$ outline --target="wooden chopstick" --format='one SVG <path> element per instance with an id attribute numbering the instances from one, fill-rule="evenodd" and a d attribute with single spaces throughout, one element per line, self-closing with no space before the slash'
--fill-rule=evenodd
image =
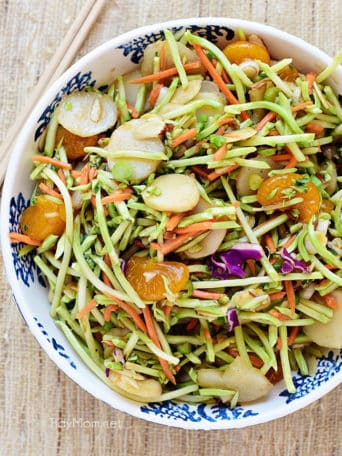
<path id="1" fill-rule="evenodd" d="M 0 148 L 0 186 L 3 182 L 11 152 L 16 138 L 27 118 L 42 95 L 45 91 L 70 65 L 93 25 L 105 5 L 106 0 L 88 0 L 80 11 L 77 17 L 65 36 L 57 50 L 34 89 L 25 107 L 13 125 L 7 133 L 6 138 Z"/>

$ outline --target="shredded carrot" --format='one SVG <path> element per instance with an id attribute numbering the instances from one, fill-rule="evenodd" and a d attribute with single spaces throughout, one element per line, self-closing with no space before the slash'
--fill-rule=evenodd
<path id="1" fill-rule="evenodd" d="M 236 209 L 240 207 L 240 202 L 238 201 L 234 201 L 232 204 L 232 206 L 236 208 Z"/>
<path id="2" fill-rule="evenodd" d="M 214 161 L 218 161 L 222 160 L 225 156 L 227 152 L 227 143 L 224 143 L 212 156 Z"/>
<path id="3" fill-rule="evenodd" d="M 263 366 L 264 362 L 254 353 L 248 353 L 249 358 L 253 366 L 257 368 L 261 368 Z M 230 347 L 227 350 L 228 353 L 235 358 L 238 356 L 239 356 L 239 354 L 238 350 Z"/>
<path id="4" fill-rule="evenodd" d="M 196 233 L 200 231 L 204 231 L 209 230 L 212 228 L 213 221 L 208 220 L 210 221 L 205 221 L 191 224 L 186 227 L 181 228 L 177 228 L 173 231 L 178 234 L 183 234 L 187 233 L 189 234 Z"/>
<path id="5" fill-rule="evenodd" d="M 164 306 L 163 307 L 163 311 L 166 318 L 168 319 L 171 312 L 173 308 L 174 307 L 170 305 L 166 305 Z"/>
<path id="6" fill-rule="evenodd" d="M 79 178 L 81 174 L 81 172 L 76 170 L 72 170 L 71 172 L 71 176 L 74 178 Z"/>
<path id="7" fill-rule="evenodd" d="M 114 343 L 112 341 L 108 340 L 99 340 L 104 344 L 108 346 L 113 347 L 114 347 Z M 102 339 L 102 334 L 101 337 Z"/>
<path id="8" fill-rule="evenodd" d="M 106 274 L 104 273 L 106 272 L 102 272 L 102 277 L 103 281 L 107 286 L 112 287 L 112 284 L 110 280 Z"/>
<path id="9" fill-rule="evenodd" d="M 218 169 L 208 174 L 207 179 L 211 182 L 215 180 L 221 176 L 227 174 L 229 174 L 239 167 L 241 165 L 235 164 L 232 165 L 227 167 L 226 167 Z"/>
<path id="10" fill-rule="evenodd" d="M 249 268 L 252 275 L 253 276 L 257 275 L 256 274 L 256 270 L 255 261 L 251 259 L 247 259 L 246 261 L 247 265 Z"/>
<path id="11" fill-rule="evenodd" d="M 284 167 L 288 169 L 295 168 L 297 164 L 297 160 L 291 153 L 291 157 L 288 163 L 288 164 Z"/>
<path id="12" fill-rule="evenodd" d="M 196 166 L 192 166 L 192 171 L 193 169 L 194 173 L 206 179 L 208 178 L 208 174 L 209 174 L 207 169 L 206 168 L 202 168 L 199 166 L 198 166 L 194 165 Z"/>
<path id="13" fill-rule="evenodd" d="M 151 313 L 150 308 L 146 305 L 143 309 L 143 313 L 146 324 L 148 334 L 154 344 L 161 350 L 161 345 L 157 333 Z M 171 383 L 176 384 L 176 381 L 174 376 L 167 361 L 159 357 L 159 361 L 164 372 L 167 377 L 171 382 Z"/>
<path id="14" fill-rule="evenodd" d="M 284 298 L 286 294 L 285 292 L 274 292 L 276 293 L 271 293 L 269 296 L 271 301 L 274 301 L 279 300 Z"/>
<path id="15" fill-rule="evenodd" d="M 276 346 L 278 350 L 281 350 L 282 348 L 282 342 L 280 336 L 277 338 L 277 342 Z"/>
<path id="16" fill-rule="evenodd" d="M 221 298 L 227 296 L 223 293 L 217 293 L 204 291 L 196 289 L 194 291 L 193 289 L 192 295 L 193 297 L 203 299 L 210 299 L 217 300 Z"/>
<path id="17" fill-rule="evenodd" d="M 323 279 L 323 280 L 319 282 L 318 287 L 324 287 L 330 284 L 330 281 L 327 279 Z"/>
<path id="18" fill-rule="evenodd" d="M 220 119 L 219 119 L 216 121 L 217 125 L 222 126 L 227 124 L 232 126 L 236 126 L 236 122 L 235 118 L 230 118 L 224 117 Z"/>
<path id="19" fill-rule="evenodd" d="M 80 174 L 80 178 L 79 183 L 81 185 L 87 185 L 89 181 L 89 167 L 87 163 L 82 169 Z"/>
<path id="20" fill-rule="evenodd" d="M 93 299 L 76 314 L 76 318 L 80 319 L 84 317 L 94 309 L 97 305 L 97 303 L 95 299 Z"/>
<path id="21" fill-rule="evenodd" d="M 20 233 L 14 232 L 10 232 L 9 235 L 10 241 L 13 243 L 20 243 L 18 242 L 24 243 L 28 245 L 36 246 L 40 246 L 41 245 L 41 241 L 33 239 L 30 237 L 26 235 Z"/>
<path id="22" fill-rule="evenodd" d="M 159 50 L 159 61 L 160 69 L 161 71 L 165 71 L 167 69 L 166 50 L 166 41 L 161 41 L 160 47 Z"/>
<path id="23" fill-rule="evenodd" d="M 271 159 L 274 161 L 281 161 L 290 160 L 292 156 L 292 154 L 288 153 L 284 154 L 279 154 L 271 156 Z"/>
<path id="24" fill-rule="evenodd" d="M 309 101 L 305 102 L 299 103 L 291 107 L 291 111 L 294 113 L 303 110 L 314 103 L 310 102 L 312 101 Z"/>
<path id="25" fill-rule="evenodd" d="M 102 277 L 105 284 L 110 287 L 114 287 L 113 286 L 110 280 L 106 274 L 104 273 L 106 272 L 102 272 Z M 111 268 L 111 263 L 110 259 L 109 254 L 105 254 L 103 258 L 106 265 Z"/>
<path id="26" fill-rule="evenodd" d="M 199 321 L 195 318 L 193 318 L 187 323 L 186 328 L 186 330 L 189 331 L 193 330 L 196 326 L 198 322 Z"/>
<path id="27" fill-rule="evenodd" d="M 61 194 L 49 187 L 44 183 L 42 181 L 39 185 L 40 190 L 49 195 L 53 197 L 61 200 L 63 199 Z"/>
<path id="28" fill-rule="evenodd" d="M 149 96 L 148 98 L 148 102 L 151 108 L 153 108 L 155 105 L 159 96 L 161 90 L 164 86 L 165 85 L 159 83 L 155 85 L 151 91 Z"/>
<path id="29" fill-rule="evenodd" d="M 71 164 L 67 163 L 54 159 L 50 157 L 44 156 L 35 155 L 32 157 L 32 161 L 37 162 L 43 163 L 50 164 L 56 167 L 64 169 L 71 170 L 72 169 Z"/>
<path id="30" fill-rule="evenodd" d="M 324 127 L 321 125 L 314 122 L 308 122 L 305 127 L 305 131 L 309 133 L 313 133 L 318 135 L 322 133 L 324 131 Z"/>
<path id="31" fill-rule="evenodd" d="M 175 147 L 181 144 L 190 139 L 192 139 L 196 137 L 198 133 L 197 129 L 196 128 L 192 128 L 188 130 L 175 138 L 171 141 L 171 147 Z"/>
<path id="32" fill-rule="evenodd" d="M 118 202 L 128 200 L 131 198 L 132 194 L 129 192 L 115 192 L 112 194 L 102 198 L 101 200 L 101 204 L 104 205 L 113 202 Z"/>
<path id="33" fill-rule="evenodd" d="M 292 313 L 296 312 L 295 311 L 296 305 L 295 293 L 292 281 L 286 280 L 284 283 L 288 301 L 289 307 Z"/>
<path id="34" fill-rule="evenodd" d="M 106 306 L 106 307 L 103 313 L 104 317 L 104 320 L 108 322 L 109 320 L 110 322 L 111 314 L 111 313 L 117 310 L 118 308 L 118 306 L 114 304 L 113 304 Z"/>
<path id="35" fill-rule="evenodd" d="M 297 236 L 298 235 L 292 235 L 286 242 L 283 246 L 283 248 L 284 248 L 288 249 L 292 244 L 295 240 Z"/>
<path id="36" fill-rule="evenodd" d="M 223 68 L 221 74 L 222 79 L 226 84 L 230 83 L 230 80 L 225 70 Z"/>
<path id="37" fill-rule="evenodd" d="M 139 118 L 140 115 L 136 108 L 131 104 L 127 102 L 127 107 L 131 113 L 132 118 L 134 119 Z"/>
<path id="38" fill-rule="evenodd" d="M 212 338 L 210 332 L 208 328 L 203 328 L 203 334 L 206 340 L 212 342 Z"/>
<path id="39" fill-rule="evenodd" d="M 96 178 L 97 174 L 97 169 L 95 167 L 91 167 L 89 171 L 88 178 L 89 178 L 89 182 L 93 181 L 92 180 Z"/>
<path id="40" fill-rule="evenodd" d="M 249 353 L 248 355 L 253 366 L 257 368 L 261 368 L 264 364 L 264 363 L 257 355 L 253 353 Z"/>
<path id="41" fill-rule="evenodd" d="M 128 83 L 133 84 L 139 84 L 148 83 L 175 76 L 179 73 L 176 67 L 172 67 L 170 68 L 162 71 L 149 75 L 136 79 L 128 81 Z M 194 61 L 196 62 L 190 62 L 183 65 L 184 70 L 190 70 L 197 69 L 201 67 L 201 63 L 198 61 Z"/>
<path id="42" fill-rule="evenodd" d="M 109 267 L 111 267 L 111 262 L 110 257 L 108 253 L 106 253 L 103 258 L 104 258 L 104 260 L 105 264 Z"/>
<path id="43" fill-rule="evenodd" d="M 306 74 L 306 80 L 308 84 L 308 89 L 310 96 L 312 93 L 313 89 L 313 85 L 315 81 L 316 77 L 316 73 L 312 72 L 310 72 Z"/>
<path id="44" fill-rule="evenodd" d="M 129 304 L 125 302 L 120 300 L 114 296 L 109 293 L 105 292 L 103 294 L 112 299 L 115 304 L 116 304 L 128 314 L 132 319 L 135 323 L 138 328 L 142 330 L 146 335 L 147 333 L 147 329 L 145 324 L 143 320 L 135 309 Z"/>
<path id="45" fill-rule="evenodd" d="M 334 310 L 337 310 L 339 307 L 339 305 L 335 297 L 331 294 L 328 294 L 322 297 L 322 298 L 325 304 L 330 308 Z"/>
<path id="46" fill-rule="evenodd" d="M 225 127 L 223 126 L 221 126 L 221 128 L 220 126 L 216 132 L 217 135 L 223 135 L 225 131 Z"/>
<path id="47" fill-rule="evenodd" d="M 66 184 L 66 178 L 64 173 L 62 169 L 58 169 L 58 172 L 57 173 L 59 177 L 63 183 L 65 186 Z"/>
<path id="48" fill-rule="evenodd" d="M 335 270 L 339 268 L 337 266 L 325 263 L 324 265 L 327 269 L 331 270 Z"/>
<path id="49" fill-rule="evenodd" d="M 239 101 L 228 88 L 222 78 L 208 58 L 204 51 L 199 45 L 194 43 L 193 46 L 195 51 L 199 57 L 204 67 L 206 68 L 214 82 L 215 82 L 227 99 L 231 104 L 239 104 Z M 240 114 L 242 119 L 246 120 L 249 118 L 246 112 L 242 111 Z"/>
<path id="50" fill-rule="evenodd" d="M 169 231 L 173 231 L 181 220 L 183 219 L 186 214 L 187 213 L 177 213 L 171 216 L 166 224 L 166 230 Z"/>
<path id="51" fill-rule="evenodd" d="M 258 123 L 255 128 L 256 131 L 260 131 L 267 123 L 273 121 L 276 117 L 276 113 L 272 111 L 269 111 Z"/>
<path id="52" fill-rule="evenodd" d="M 289 317 L 288 317 L 275 309 L 273 309 L 269 311 L 269 314 L 282 321 L 285 321 L 289 319 Z"/>
<path id="53" fill-rule="evenodd" d="M 176 235 L 175 233 L 170 231 L 166 231 L 164 234 L 164 239 L 175 239 Z"/>
<path id="54" fill-rule="evenodd" d="M 288 346 L 294 345 L 293 344 L 298 334 L 299 330 L 299 326 L 295 326 L 291 329 L 290 334 L 288 337 Z"/>
<path id="55" fill-rule="evenodd" d="M 271 235 L 269 234 L 265 234 L 264 238 L 266 245 L 271 253 L 275 253 L 276 252 L 276 248 L 273 240 Z"/>
<path id="56" fill-rule="evenodd" d="M 191 233 L 186 233 L 178 236 L 174 239 L 168 240 L 162 244 L 160 244 L 153 242 L 150 245 L 151 248 L 159 251 L 163 254 L 165 255 L 170 253 L 178 248 L 183 245 L 186 239 L 190 239 L 192 237 Z M 204 231 L 199 231 L 201 232 L 196 233 L 196 236 L 201 234 Z"/>

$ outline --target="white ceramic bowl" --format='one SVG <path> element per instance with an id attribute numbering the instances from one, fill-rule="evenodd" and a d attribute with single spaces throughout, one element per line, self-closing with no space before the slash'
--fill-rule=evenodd
<path id="1" fill-rule="evenodd" d="M 232 37 L 233 30 L 240 27 L 248 33 L 256 33 L 264 40 L 273 58 L 292 57 L 295 65 L 303 72 L 311 70 L 318 72 L 330 62 L 331 58 L 321 51 L 300 39 L 265 25 L 240 20 L 223 18 L 196 18 L 174 21 L 136 29 L 105 43 L 82 58 L 67 71 L 49 88 L 27 120 L 14 148 L 3 189 L 1 234 L 3 255 L 9 281 L 20 311 L 29 328 L 48 355 L 69 377 L 95 397 L 115 408 L 140 418 L 167 425 L 193 429 L 222 429 L 243 427 L 268 421 L 291 413 L 318 399 L 339 384 L 342 378 L 342 353 L 330 353 L 318 362 L 316 377 L 303 377 L 294 372 L 293 379 L 298 391 L 292 395 L 288 393 L 283 382 L 277 384 L 267 399 L 231 410 L 223 405 L 193 405 L 171 402 L 142 405 L 121 397 L 104 384 L 86 367 L 73 350 L 50 316 L 46 287 L 30 256 L 18 259 L 18 246 L 9 244 L 8 231 L 17 231 L 21 212 L 27 206 L 32 190 L 32 184 L 29 180 L 29 171 L 32 165 L 31 158 L 35 150 L 35 146 L 50 118 L 51 113 L 64 95 L 88 85 L 102 86 L 108 84 L 119 74 L 131 70 L 139 61 L 146 45 L 159 39 L 164 28 L 176 30 L 187 27 L 221 46 Z M 330 83 L 342 94 L 342 69 L 338 68 Z"/>

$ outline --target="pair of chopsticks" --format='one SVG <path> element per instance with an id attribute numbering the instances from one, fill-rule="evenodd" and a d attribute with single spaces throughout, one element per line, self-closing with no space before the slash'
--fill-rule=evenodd
<path id="1" fill-rule="evenodd" d="M 106 0 L 88 0 L 80 11 L 77 17 L 51 60 L 32 93 L 25 107 L 15 122 L 6 135 L 6 139 L 0 148 L 0 185 L 2 184 L 16 137 L 22 128 L 27 118 L 33 109 L 39 99 L 45 91 L 70 65 L 93 25 L 102 10 Z"/>

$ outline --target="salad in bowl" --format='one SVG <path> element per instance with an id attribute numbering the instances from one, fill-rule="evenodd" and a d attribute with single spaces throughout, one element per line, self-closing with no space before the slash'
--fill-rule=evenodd
<path id="1" fill-rule="evenodd" d="M 242 418 L 238 411 L 272 401 L 281 384 L 284 397 L 296 396 L 298 385 L 293 372 L 303 379 L 316 378 L 319 360 L 331 358 L 342 348 L 342 194 L 340 173 L 342 144 L 342 106 L 332 77 L 342 58 L 341 53 L 326 66 L 303 68 L 289 54 L 274 52 L 262 33 L 242 21 L 225 34 L 203 33 L 189 22 L 178 27 L 167 24 L 148 43 L 144 42 L 134 66 L 123 67 L 101 84 L 89 80 L 76 90 L 63 91 L 50 110 L 48 119 L 36 133 L 36 141 L 26 159 L 31 161 L 29 202 L 21 207 L 15 223 L 2 237 L 19 261 L 30 261 L 46 286 L 45 294 L 50 304 L 46 317 L 87 368 L 99 378 L 96 388 L 118 393 L 124 403 L 156 417 L 166 407 L 172 425 L 178 409 L 216 410 Z M 128 56 L 133 47 L 125 46 L 123 54 Z"/>

